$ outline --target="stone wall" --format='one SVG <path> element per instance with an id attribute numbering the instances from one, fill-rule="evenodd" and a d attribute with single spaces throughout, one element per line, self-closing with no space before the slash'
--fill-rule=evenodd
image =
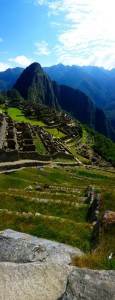
<path id="1" fill-rule="evenodd" d="M 33 126 L 29 124 L 23 123 L 18 123 L 12 120 L 8 115 L 5 119 L 5 117 L 1 116 L 0 120 L 1 124 L 0 139 L 0 147 L 1 151 L 0 156 L 0 162 L 13 161 L 21 159 L 28 159 L 46 161 L 50 161 L 50 159 L 55 159 L 59 158 L 66 159 L 71 159 L 74 157 L 73 156 L 70 152 L 63 144 L 60 139 L 55 139 L 50 133 L 46 131 L 42 128 L 38 126 Z M 46 155 L 37 154 L 36 149 L 34 142 L 34 138 L 36 137 L 36 133 L 38 135 L 42 142 L 48 154 Z"/>
<path id="2" fill-rule="evenodd" d="M 19 159 L 28 159 L 35 160 L 46 161 L 50 161 L 50 156 L 48 155 L 41 155 L 36 152 L 32 151 L 34 152 L 30 151 L 32 152 L 28 152 L 24 151 L 26 152 L 19 152 Z"/>
<path id="3" fill-rule="evenodd" d="M 15 161 L 19 160 L 19 155 L 17 150 L 7 151 L 0 149 L 0 162 L 6 162 Z"/>
<path id="4" fill-rule="evenodd" d="M 73 159 L 73 155 L 68 153 L 60 152 L 58 152 L 51 155 L 52 160 L 53 159 L 58 159 L 56 158 L 63 159 Z"/>

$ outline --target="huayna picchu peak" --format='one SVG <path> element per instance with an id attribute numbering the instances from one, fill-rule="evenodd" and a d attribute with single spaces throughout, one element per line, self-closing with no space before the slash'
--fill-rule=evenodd
<path id="1" fill-rule="evenodd" d="M 42 103 L 56 109 L 59 109 L 59 105 L 57 100 L 53 92 L 52 82 L 49 77 L 43 70 L 39 63 L 37 63 L 35 62 L 25 69 L 19 78 L 14 86 L 14 89 L 17 89 L 20 93 L 23 98 L 27 100 L 31 101 L 35 103 L 36 102 Z"/>

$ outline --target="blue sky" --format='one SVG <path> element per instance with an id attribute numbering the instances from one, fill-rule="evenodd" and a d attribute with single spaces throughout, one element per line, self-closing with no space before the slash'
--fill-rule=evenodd
<path id="1" fill-rule="evenodd" d="M 110 69 L 115 68 L 115 21 L 114 12 L 115 4 L 114 0 L 51 0 L 0 0 L 0 72 L 10 67 L 12 68 L 17 66 L 21 67 L 25 67 L 35 61 L 39 62 L 43 66 L 49 66 L 61 63 L 68 65 L 91 65 L 104 67 L 106 69 Z"/>

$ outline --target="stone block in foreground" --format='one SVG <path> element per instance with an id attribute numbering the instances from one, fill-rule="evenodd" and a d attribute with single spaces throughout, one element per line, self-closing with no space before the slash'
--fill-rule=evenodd
<path id="1" fill-rule="evenodd" d="M 79 249 L 63 244 L 44 239 L 39 238 L 26 234 L 14 231 L 10 229 L 0 232 L 0 300 L 73 300 L 115 300 L 115 295 L 114 291 L 115 287 L 115 271 L 96 271 L 85 269 L 80 269 L 70 265 L 72 256 L 75 255 L 84 255 Z"/>
<path id="2" fill-rule="evenodd" d="M 74 255 L 83 255 L 83 253 L 78 249 L 70 246 L 44 239 L 39 238 L 23 233 L 18 232 L 8 229 L 0 233 L 0 300 L 57 300 L 64 292 L 66 287 L 67 277 L 69 273 L 74 267 L 70 266 L 71 258 Z"/>
<path id="3" fill-rule="evenodd" d="M 75 248 L 71 246 L 56 242 L 45 239 L 40 238 L 23 233 L 14 231 L 9 229 L 5 230 L 0 233 L 0 261 L 8 262 L 25 263 L 34 262 L 39 263 L 50 262 L 48 263 L 63 264 L 68 265 L 71 263 L 71 259 L 73 255 L 75 255 L 79 256 L 84 254 L 82 251 L 77 248 Z"/>
<path id="4" fill-rule="evenodd" d="M 96 270 L 82 269 L 76 268 L 70 272 L 67 282 L 66 290 L 64 294 L 60 299 L 61 300 L 111 300 L 115 300 L 115 271 L 100 271 Z"/>

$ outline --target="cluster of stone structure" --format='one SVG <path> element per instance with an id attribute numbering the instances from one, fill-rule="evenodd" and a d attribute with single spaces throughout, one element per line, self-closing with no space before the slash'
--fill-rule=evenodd
<path id="1" fill-rule="evenodd" d="M 61 139 L 54 139 L 52 135 L 41 127 L 37 125 L 33 126 L 29 124 L 25 123 L 18 123 L 14 121 L 8 116 L 6 118 L 1 112 L 0 117 L 0 160 L 1 162 L 8 161 L 13 161 L 21 159 L 28 159 L 49 160 L 54 157 L 53 156 L 68 158 L 73 158 L 72 154 L 66 148 L 60 140 Z M 34 141 L 34 140 L 37 134 L 38 135 L 46 150 L 46 155 L 44 155 L 37 153 Z"/>
<path id="2" fill-rule="evenodd" d="M 37 132 L 39 136 L 40 137 L 43 144 L 45 148 L 48 152 L 48 153 L 53 154 L 59 152 L 69 153 L 68 152 L 68 151 L 63 145 L 59 139 L 54 139 L 52 135 L 48 132 L 43 130 L 43 128 L 38 127 L 37 130 Z"/>

